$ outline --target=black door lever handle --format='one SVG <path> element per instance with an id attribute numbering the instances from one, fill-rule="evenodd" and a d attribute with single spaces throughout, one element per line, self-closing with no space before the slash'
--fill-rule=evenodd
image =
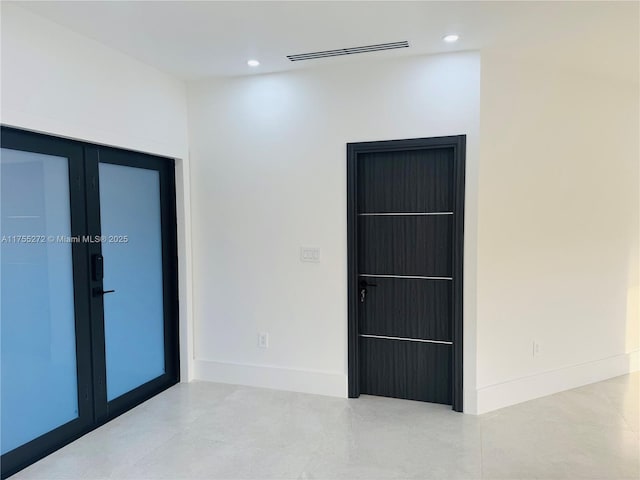
<path id="1" fill-rule="evenodd" d="M 360 283 L 360 287 L 364 288 L 371 287 L 377 287 L 377 284 L 368 283 L 367 281 L 363 280 Z"/>
<path id="2" fill-rule="evenodd" d="M 116 291 L 114 290 L 102 290 L 98 288 L 94 288 L 93 292 L 95 296 L 99 295 L 110 294 L 108 293 L 113 293 Z"/>

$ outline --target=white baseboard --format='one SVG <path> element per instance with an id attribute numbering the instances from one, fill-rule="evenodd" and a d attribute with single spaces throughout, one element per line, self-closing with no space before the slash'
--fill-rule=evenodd
<path id="1" fill-rule="evenodd" d="M 628 353 L 563 368 L 484 387 L 477 390 L 477 413 L 481 414 L 526 401 L 626 374 L 640 369 L 640 349 Z"/>
<path id="2" fill-rule="evenodd" d="M 295 369 L 273 366 L 234 363 L 218 361 L 195 359 L 194 364 L 194 380 L 199 380 L 242 385 L 331 396 L 347 398 L 347 374 L 341 373 L 301 369 Z"/>
<path id="3" fill-rule="evenodd" d="M 526 401 L 640 370 L 640 349 L 629 353 L 563 368 L 484 387 L 477 390 L 477 411 L 470 411 L 465 408 L 465 413 L 481 414 Z M 275 366 L 235 363 L 211 360 L 195 359 L 193 366 L 193 379 L 198 380 L 258 387 L 347 398 L 348 381 L 346 373 L 301 369 L 295 369 Z"/>

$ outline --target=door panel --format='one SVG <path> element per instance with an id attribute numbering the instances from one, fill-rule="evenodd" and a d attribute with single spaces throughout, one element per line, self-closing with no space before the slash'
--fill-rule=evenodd
<path id="1" fill-rule="evenodd" d="M 159 171 L 114 164 L 99 163 L 100 216 L 102 237 L 106 239 L 102 245 L 104 268 L 103 288 L 114 292 L 104 296 L 104 318 L 107 400 L 111 400 L 165 373 L 161 207 Z"/>
<path id="2" fill-rule="evenodd" d="M 1 384 L 0 394 L 1 426 L 0 451 L 3 478 L 36 460 L 64 439 L 79 435 L 92 421 L 92 398 L 90 370 L 91 359 L 89 341 L 86 247 L 77 240 L 85 228 L 84 190 L 81 147 L 71 141 L 3 128 L 1 137 L 0 164 L 0 290 Z"/>
<path id="3" fill-rule="evenodd" d="M 376 286 L 366 288 L 366 299 L 361 306 L 362 312 L 361 316 L 360 333 L 365 334 L 387 336 L 395 336 L 430 340 L 447 341 L 452 341 L 451 322 L 451 313 L 452 303 L 451 290 L 452 286 L 450 281 L 396 278 L 359 277 L 363 280 Z"/>
<path id="4" fill-rule="evenodd" d="M 438 403 L 451 404 L 451 346 L 447 345 L 400 340 L 360 337 L 361 359 L 361 373 L 360 377 L 362 393 Z"/>
<path id="5" fill-rule="evenodd" d="M 2 455 L 78 417 L 78 391 L 72 251 L 71 243 L 58 238 L 70 239 L 71 235 L 69 168 L 67 158 L 2 148 L 0 165 L 2 217 L 0 233 L 2 237 L 1 269 L 2 299 L 1 307 L 2 365 L 1 415 L 2 429 Z M 20 236 L 30 236 L 31 240 L 20 241 Z"/>
<path id="6" fill-rule="evenodd" d="M 432 216 L 358 216 L 359 240 L 359 272 L 365 274 L 427 276 L 434 277 L 452 277 L 452 215 L 434 215 Z"/>
<path id="7" fill-rule="evenodd" d="M 461 411 L 462 347 L 462 238 L 464 170 L 464 136 L 348 144 L 349 329 L 349 396 L 356 397 L 362 393 L 448 404 Z"/>
<path id="8" fill-rule="evenodd" d="M 395 212 L 444 212 L 453 210 L 453 187 L 450 181 L 453 170 L 453 154 L 451 148 L 431 149 L 427 158 L 424 150 L 395 151 L 392 156 L 387 152 L 373 152 L 361 154 L 358 163 L 358 213 L 372 212 L 376 213 Z M 400 163 L 403 168 L 397 168 Z"/>

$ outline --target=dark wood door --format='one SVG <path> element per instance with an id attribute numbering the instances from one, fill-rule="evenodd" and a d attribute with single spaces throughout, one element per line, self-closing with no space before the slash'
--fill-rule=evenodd
<path id="1" fill-rule="evenodd" d="M 462 370 L 461 355 L 462 205 L 464 136 L 389 142 L 371 142 L 349 145 L 350 333 L 350 396 L 370 394 L 454 405 L 455 410 L 461 410 L 461 386 Z"/>

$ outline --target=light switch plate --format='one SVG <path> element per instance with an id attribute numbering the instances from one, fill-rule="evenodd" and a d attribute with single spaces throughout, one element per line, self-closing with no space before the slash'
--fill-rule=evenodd
<path id="1" fill-rule="evenodd" d="M 302 262 L 312 262 L 316 263 L 320 262 L 320 248 L 316 247 L 301 247 L 300 252 L 300 258 Z"/>

